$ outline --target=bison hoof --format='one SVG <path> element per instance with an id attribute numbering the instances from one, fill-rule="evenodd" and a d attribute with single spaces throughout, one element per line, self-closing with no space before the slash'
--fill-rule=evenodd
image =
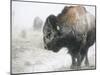
<path id="1" fill-rule="evenodd" d="M 77 70 L 81 68 L 81 66 L 73 66 L 73 64 L 70 68 L 70 69 L 74 69 Z"/>

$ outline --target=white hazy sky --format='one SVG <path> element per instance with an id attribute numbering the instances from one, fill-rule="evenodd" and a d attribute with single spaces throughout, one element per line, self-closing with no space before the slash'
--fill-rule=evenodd
<path id="1" fill-rule="evenodd" d="M 40 3 L 26 2 L 21 2 L 13 1 L 12 4 L 12 28 L 13 26 L 14 30 L 17 29 L 21 29 L 25 28 L 23 29 L 31 28 L 33 24 L 34 19 L 37 15 L 38 16 L 43 20 L 43 23 L 48 15 L 49 16 L 51 14 L 58 15 L 64 7 L 66 5 L 60 4 L 54 4 Z M 95 7 L 91 6 L 93 7 L 89 6 L 85 6 L 88 11 L 94 15 L 95 15 Z"/>

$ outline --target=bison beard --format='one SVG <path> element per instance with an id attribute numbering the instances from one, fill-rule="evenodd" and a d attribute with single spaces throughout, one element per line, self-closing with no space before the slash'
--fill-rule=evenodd
<path id="1" fill-rule="evenodd" d="M 85 62 L 86 66 L 89 66 L 89 64 L 87 56 L 89 47 L 94 44 L 95 40 L 95 29 L 96 31 L 95 26 L 95 20 L 93 16 L 89 13 L 88 13 L 84 7 L 80 6 L 72 6 L 70 7 L 65 7 L 63 10 L 57 17 L 53 15 L 50 15 L 46 20 L 46 22 L 44 26 L 43 31 L 44 37 L 43 35 L 44 40 L 45 48 L 49 50 L 51 50 L 55 52 L 57 52 L 63 47 L 67 47 L 72 58 L 72 63 L 71 68 L 79 69 L 77 68 L 80 67 L 83 60 L 85 57 Z M 57 27 L 58 25 L 60 29 L 57 29 Z M 71 12 L 73 11 L 73 13 L 69 13 Z M 77 16 L 75 15 L 78 14 Z"/>

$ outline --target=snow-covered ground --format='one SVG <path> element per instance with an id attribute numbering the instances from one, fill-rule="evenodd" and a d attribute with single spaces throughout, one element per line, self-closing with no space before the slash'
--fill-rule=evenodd
<path id="1" fill-rule="evenodd" d="M 59 52 L 55 53 L 49 50 L 46 50 L 43 48 L 42 33 L 41 31 L 28 30 L 27 32 L 26 30 L 25 36 L 24 38 L 20 32 L 20 34 L 16 34 L 17 37 L 14 37 L 13 35 L 12 42 L 12 72 L 15 73 L 23 73 L 38 72 L 56 71 L 69 70 L 70 70 L 70 66 L 72 61 L 71 60 L 71 56 L 66 52 L 68 52 L 67 48 L 62 48 Z M 91 47 L 90 48 L 90 49 L 88 53 L 89 57 L 88 55 L 89 59 L 90 67 L 86 67 L 88 68 L 85 67 L 86 69 L 91 69 L 95 68 L 95 44 Z M 84 70 L 84 68 L 84 63 L 82 65 Z"/>
<path id="2" fill-rule="evenodd" d="M 41 32 L 36 31 L 32 32 L 31 33 L 33 34 L 27 33 L 27 37 L 25 38 L 22 37 L 13 39 L 12 44 L 12 72 L 15 73 L 34 72 L 38 72 L 53 71 L 59 70 L 60 68 L 65 67 L 69 68 L 71 63 L 71 59 L 69 54 L 67 54 L 67 50 L 65 48 L 61 49 L 58 53 L 55 53 L 51 51 L 43 49 L 43 45 L 42 36 Z M 68 61 L 66 60 L 64 59 L 68 59 Z"/>

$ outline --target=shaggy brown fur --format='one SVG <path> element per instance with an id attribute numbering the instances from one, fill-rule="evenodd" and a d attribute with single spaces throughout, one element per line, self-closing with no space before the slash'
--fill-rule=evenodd
<path id="1" fill-rule="evenodd" d="M 65 22 L 70 24 L 71 25 L 75 25 L 77 21 L 79 18 L 78 16 L 82 16 L 86 13 L 86 9 L 84 7 L 80 6 L 72 6 L 68 7 L 66 6 L 63 10 L 59 16 L 58 14 L 58 21 L 62 23 Z"/>

